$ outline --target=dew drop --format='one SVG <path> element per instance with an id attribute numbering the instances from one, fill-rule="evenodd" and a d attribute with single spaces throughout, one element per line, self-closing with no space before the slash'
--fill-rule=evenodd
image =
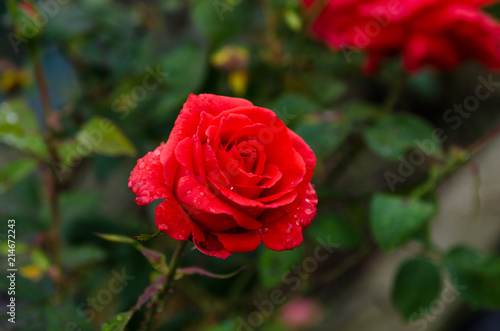
<path id="1" fill-rule="evenodd" d="M 290 223 L 289 222 L 288 227 L 285 231 L 286 234 L 291 234 L 293 227 L 294 226 Z"/>
<path id="2" fill-rule="evenodd" d="M 288 236 L 286 239 L 287 242 L 290 242 L 291 240 L 290 236 L 289 238 Z"/>
<path id="3" fill-rule="evenodd" d="M 306 198 L 305 201 L 306 203 L 310 203 L 311 201 L 311 200 Z"/>
<path id="4" fill-rule="evenodd" d="M 269 231 L 270 230 L 266 227 L 262 227 L 264 228 L 261 228 L 260 232 L 263 233 L 265 233 Z"/>
<path id="5" fill-rule="evenodd" d="M 309 208 L 308 208 L 304 210 L 305 214 L 309 215 L 313 213 L 313 210 Z"/>
<path id="6" fill-rule="evenodd" d="M 160 149 L 159 151 L 158 149 L 154 151 L 154 155 L 157 156 L 161 155 L 160 154 Z"/>
<path id="7" fill-rule="evenodd" d="M 145 168 L 145 164 L 146 163 L 142 162 L 141 163 L 140 162 L 138 166 L 140 170 L 144 169 Z"/>

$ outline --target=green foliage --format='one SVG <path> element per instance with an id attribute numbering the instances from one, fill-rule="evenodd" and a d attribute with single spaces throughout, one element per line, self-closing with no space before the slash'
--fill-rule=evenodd
<path id="1" fill-rule="evenodd" d="M 435 208 L 433 204 L 421 200 L 393 195 L 378 193 L 373 198 L 371 204 L 371 227 L 373 235 L 377 243 L 385 250 L 391 250 L 396 248 L 407 242 L 411 238 L 417 234 L 429 221 L 435 212 Z"/>
<path id="2" fill-rule="evenodd" d="M 159 106 L 155 111 L 156 115 L 163 117 L 167 110 L 171 110 L 175 107 L 177 107 L 187 100 L 189 94 L 197 92 L 205 77 L 207 69 L 207 56 L 206 52 L 200 45 L 192 43 L 185 43 L 172 50 L 164 57 L 160 61 L 159 66 L 162 72 L 166 72 L 166 84 L 168 93 L 162 95 L 162 99 Z"/>
<path id="3" fill-rule="evenodd" d="M 133 239 L 125 236 L 112 234 L 98 234 L 98 236 L 108 241 L 120 243 L 124 243 L 132 245 L 135 248 L 144 256 L 149 263 L 154 269 L 162 274 L 167 274 L 168 270 L 166 259 L 165 255 L 159 252 L 150 249 L 143 246 Z"/>
<path id="4" fill-rule="evenodd" d="M 364 132 L 365 141 L 371 150 L 380 156 L 392 160 L 396 160 L 407 152 L 413 149 L 420 149 L 419 142 L 428 139 L 433 140 L 433 130 L 432 126 L 416 116 L 408 114 L 390 114 L 392 115 L 383 116 Z M 442 152 L 441 148 L 438 144 L 432 155 L 437 156 L 441 156 Z"/>
<path id="5" fill-rule="evenodd" d="M 6 101 L 0 104 L 0 141 L 19 150 L 31 155 L 35 155 L 45 160 L 47 156 L 47 151 L 40 132 L 39 132 L 37 119 L 32 111 L 24 101 L 19 99 L 13 99 L 15 100 Z"/>
<path id="6" fill-rule="evenodd" d="M 129 156 L 135 156 L 137 152 L 130 141 L 116 125 L 109 120 L 98 116 L 95 116 L 86 123 L 84 125 L 80 131 L 76 136 L 76 143 L 80 145 L 90 144 L 91 150 L 95 153 L 110 156 L 118 156 L 122 155 Z"/>
<path id="7" fill-rule="evenodd" d="M 432 302 L 439 297 L 441 289 L 441 278 L 439 269 L 434 263 L 426 259 L 420 258 L 416 258 L 405 261 L 400 267 L 395 279 L 392 291 L 392 300 L 399 311 L 405 319 L 411 319 L 415 320 L 424 317 L 425 313 L 422 312 L 428 311 Z"/>
<path id="8" fill-rule="evenodd" d="M 465 301 L 475 308 L 500 309 L 500 257 L 488 255 L 465 246 L 456 246 L 446 253 L 444 262 L 457 289 L 463 297 Z"/>
<path id="9" fill-rule="evenodd" d="M 282 278 L 285 272 L 291 269 L 295 265 L 300 264 L 304 254 L 302 245 L 291 251 L 276 252 L 268 249 L 261 251 L 258 263 L 258 270 L 261 280 L 263 286 L 267 289 L 275 288 L 282 282 Z"/>
<path id="10" fill-rule="evenodd" d="M 318 158 L 322 158 L 337 150 L 337 149 L 345 140 L 349 132 L 345 123 L 333 122 L 322 122 L 318 123 L 308 123 L 298 126 L 295 132 L 305 140 L 315 153 Z"/>
<path id="11" fill-rule="evenodd" d="M 0 193 L 4 193 L 11 187 L 28 176 L 35 169 L 37 165 L 36 161 L 32 159 L 26 158 L 18 159 L 10 162 L 6 165 L 0 169 Z"/>
<path id="12" fill-rule="evenodd" d="M 103 324 L 100 328 L 99 330 L 102 331 L 125 331 L 127 325 L 131 318 L 133 314 L 133 312 L 124 312 L 126 313 L 122 313 L 118 314 L 108 321 Z"/>
<path id="13" fill-rule="evenodd" d="M 352 249 L 362 244 L 363 238 L 358 229 L 350 223 L 338 216 L 333 214 L 329 214 L 318 218 L 305 232 L 310 236 L 312 240 L 323 237 L 327 234 L 330 237 L 329 242 L 335 243 L 334 248 L 341 249 Z"/>
<path id="14" fill-rule="evenodd" d="M 238 32 L 247 25 L 248 20 L 249 2 L 241 0 L 228 1 L 224 0 L 197 0 L 193 2 L 191 12 L 192 18 L 195 24 L 203 34 L 210 38 L 213 42 L 218 43 L 228 38 Z"/>

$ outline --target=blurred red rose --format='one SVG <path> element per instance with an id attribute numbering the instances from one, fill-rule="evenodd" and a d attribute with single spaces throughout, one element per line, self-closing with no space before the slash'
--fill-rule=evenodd
<path id="1" fill-rule="evenodd" d="M 316 162 L 315 155 L 306 143 L 294 133 L 270 110 L 254 106 L 248 100 L 206 94 L 190 96 L 177 119 L 167 142 L 137 161 L 129 180 L 129 187 L 137 195 L 136 202 L 143 206 L 157 199 L 164 199 L 155 210 L 156 226 L 175 240 L 192 240 L 198 249 L 208 255 L 225 258 L 235 252 L 246 252 L 255 250 L 262 240 L 265 246 L 276 251 L 293 249 L 302 243 L 302 230 L 308 227 L 316 212 L 317 196 L 310 182 Z"/>
<path id="2" fill-rule="evenodd" d="M 411 72 L 417 71 L 423 66 L 429 66 L 439 69 L 451 69 L 466 60 L 476 60 L 491 68 L 500 68 L 500 24 L 480 10 L 480 6 L 491 4 L 497 1 L 485 0 L 405 0 L 329 0 L 311 27 L 313 34 L 325 40 L 332 48 L 343 49 L 347 57 L 352 51 L 348 48 L 362 49 L 368 53 L 368 59 L 366 63 L 366 71 L 376 71 L 380 60 L 398 53 L 402 53 L 405 68 Z M 316 4 L 320 7 L 320 0 L 303 0 L 307 9 Z"/>

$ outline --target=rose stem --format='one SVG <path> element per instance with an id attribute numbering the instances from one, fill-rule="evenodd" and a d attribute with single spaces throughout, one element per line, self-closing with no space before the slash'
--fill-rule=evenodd
<path id="1" fill-rule="evenodd" d="M 438 184 L 449 175 L 465 164 L 466 164 L 475 156 L 493 141 L 500 137 L 500 123 L 482 137 L 468 147 L 465 151 L 463 157 L 457 157 L 442 168 L 435 176 L 431 177 L 423 184 L 410 193 L 410 196 L 414 198 L 421 198 L 433 191 Z"/>
<path id="2" fill-rule="evenodd" d="M 159 294 L 150 311 L 146 313 L 146 330 L 150 330 L 153 318 L 155 316 L 163 311 L 163 307 L 165 298 L 171 287 L 175 279 L 176 272 L 180 264 L 180 261 L 187 245 L 187 240 L 183 240 L 178 243 L 168 266 L 168 272 L 166 276 L 165 284 L 163 290 Z"/>
<path id="3" fill-rule="evenodd" d="M 391 113 L 394 109 L 395 106 L 397 102 L 400 97 L 403 87 L 404 83 L 405 74 L 403 70 L 401 70 L 395 75 L 393 83 L 385 100 L 383 104 L 383 109 L 385 113 Z"/>
<path id="4" fill-rule="evenodd" d="M 60 247 L 61 238 L 60 229 L 60 215 L 58 203 L 59 197 L 59 183 L 55 168 L 50 165 L 55 164 L 59 161 L 56 149 L 56 142 L 54 138 L 54 132 L 53 121 L 55 117 L 51 105 L 47 83 L 40 56 L 40 47 L 37 40 L 33 40 L 29 49 L 34 65 L 34 74 L 37 86 L 39 90 L 41 104 L 43 109 L 45 129 L 44 132 L 44 140 L 48 153 L 49 160 L 47 164 L 43 165 L 42 170 L 44 174 L 45 183 L 48 197 L 51 218 L 50 243 L 55 266 L 55 281 L 57 288 L 57 292 L 60 294 L 63 288 L 62 275 L 62 267 Z"/>

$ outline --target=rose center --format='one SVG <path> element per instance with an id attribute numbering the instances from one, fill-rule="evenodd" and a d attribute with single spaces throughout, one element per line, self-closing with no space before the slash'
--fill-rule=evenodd
<path id="1" fill-rule="evenodd" d="M 256 148 L 250 144 L 245 142 L 243 142 L 239 144 L 238 143 L 237 150 L 241 157 L 242 157 L 245 169 L 248 172 L 253 172 L 254 166 L 256 161 L 258 157 L 258 152 Z"/>

